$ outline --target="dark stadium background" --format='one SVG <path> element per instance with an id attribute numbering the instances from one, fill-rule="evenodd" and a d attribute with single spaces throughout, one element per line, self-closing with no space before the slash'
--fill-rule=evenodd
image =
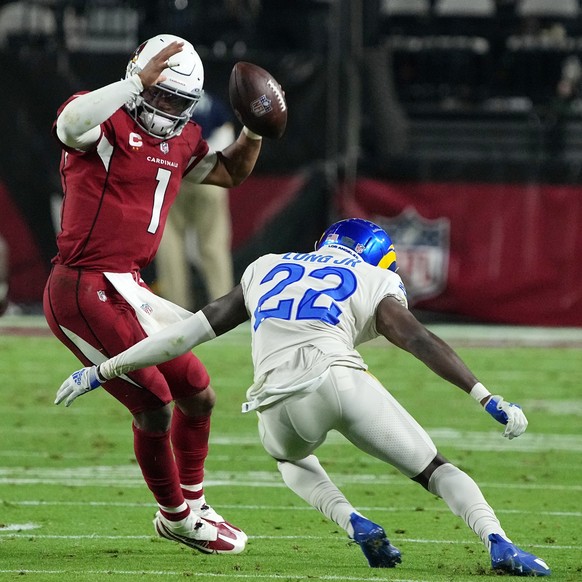
<path id="1" fill-rule="evenodd" d="M 38 312 L 43 287 L 55 249 L 54 219 L 60 194 L 58 167 L 60 151 L 49 132 L 57 107 L 75 90 L 96 88 L 123 76 L 129 55 L 140 41 L 162 31 L 179 35 L 194 43 L 205 64 L 206 88 L 226 99 L 229 73 L 236 60 L 247 60 L 267 68 L 284 87 L 289 105 L 288 132 L 279 142 L 267 140 L 254 175 L 231 195 L 236 276 L 258 255 L 268 251 L 308 250 L 329 221 L 351 214 L 372 218 L 391 230 L 401 257 L 401 271 L 416 311 L 432 319 L 551 326 L 582 326 L 582 100 L 580 93 L 582 46 L 582 15 L 579 0 L 515 0 L 187 0 L 139 2 L 100 0 L 22 0 L 0 4 L 0 68 L 4 80 L 0 115 L 0 233 L 10 244 L 10 300 L 25 312 Z M 144 273 L 154 283 L 154 270 Z"/>

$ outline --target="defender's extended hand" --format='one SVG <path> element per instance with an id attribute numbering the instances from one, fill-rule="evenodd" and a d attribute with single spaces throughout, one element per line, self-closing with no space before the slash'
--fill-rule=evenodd
<path id="1" fill-rule="evenodd" d="M 500 395 L 493 395 L 485 405 L 485 410 L 496 420 L 506 426 L 503 436 L 512 439 L 521 435 L 526 429 L 528 425 L 527 419 L 520 406 L 514 403 L 506 402 Z"/>
<path id="2" fill-rule="evenodd" d="M 101 386 L 101 380 L 98 376 L 97 371 L 97 365 L 90 367 L 86 367 L 76 371 L 65 380 L 57 392 L 54 404 L 59 404 L 64 401 L 66 407 L 69 407 L 76 398 Z"/>

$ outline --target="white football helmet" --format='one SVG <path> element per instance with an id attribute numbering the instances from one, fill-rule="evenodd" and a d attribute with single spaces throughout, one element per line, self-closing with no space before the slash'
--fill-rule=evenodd
<path id="1" fill-rule="evenodd" d="M 126 104 L 126 109 L 143 129 L 152 136 L 167 139 L 179 134 L 189 119 L 194 108 L 203 94 L 204 71 L 202 61 L 191 43 L 179 37 L 168 34 L 161 34 L 146 41 L 137 48 L 127 66 L 125 78 L 137 74 L 144 68 L 151 58 L 173 41 L 184 42 L 182 51 L 171 57 L 172 66 L 164 70 L 162 74 L 167 77 L 165 81 L 145 89 L 136 99 Z"/>

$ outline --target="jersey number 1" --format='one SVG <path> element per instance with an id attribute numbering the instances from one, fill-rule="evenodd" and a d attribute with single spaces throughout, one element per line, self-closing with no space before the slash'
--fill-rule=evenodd
<path id="1" fill-rule="evenodd" d="M 147 230 L 150 234 L 155 234 L 159 226 L 161 212 L 166 192 L 171 176 L 171 171 L 163 168 L 159 168 L 156 176 L 157 184 L 154 194 L 152 213 L 150 223 Z"/>

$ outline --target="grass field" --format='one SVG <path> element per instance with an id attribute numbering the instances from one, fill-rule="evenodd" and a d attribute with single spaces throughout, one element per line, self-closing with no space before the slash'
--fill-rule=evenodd
<path id="1" fill-rule="evenodd" d="M 199 581 L 345 581 L 388 580 L 399 582 L 481 580 L 497 576 L 490 569 L 487 553 L 472 532 L 442 502 L 379 461 L 365 456 L 336 434 L 318 451 L 323 465 L 358 509 L 384 526 L 392 543 L 401 549 L 404 562 L 393 570 L 370 570 L 358 547 L 348 543 L 345 533 L 284 487 L 274 464 L 257 441 L 255 416 L 240 414 L 240 404 L 252 377 L 246 328 L 196 349 L 210 371 L 219 400 L 215 410 L 206 483 L 207 501 L 250 535 L 246 551 L 238 556 L 207 556 L 154 536 L 151 520 L 156 509 L 133 458 L 129 413 L 100 390 L 82 398 L 68 409 L 51 404 L 58 386 L 79 364 L 65 348 L 49 335 L 12 335 L 0 326 L 0 580 L 95 581 L 167 580 L 190 578 Z M 515 543 L 545 559 L 553 570 L 552 581 L 582 581 L 582 351 L 579 344 L 569 348 L 524 345 L 508 332 L 497 332 L 498 347 L 478 347 L 479 342 L 450 340 L 487 387 L 522 405 L 530 422 L 526 435 L 511 441 L 501 437 L 502 427 L 481 411 L 473 400 L 433 375 L 410 356 L 379 341 L 361 348 L 371 370 L 427 429 L 444 455 L 474 477 Z"/>

